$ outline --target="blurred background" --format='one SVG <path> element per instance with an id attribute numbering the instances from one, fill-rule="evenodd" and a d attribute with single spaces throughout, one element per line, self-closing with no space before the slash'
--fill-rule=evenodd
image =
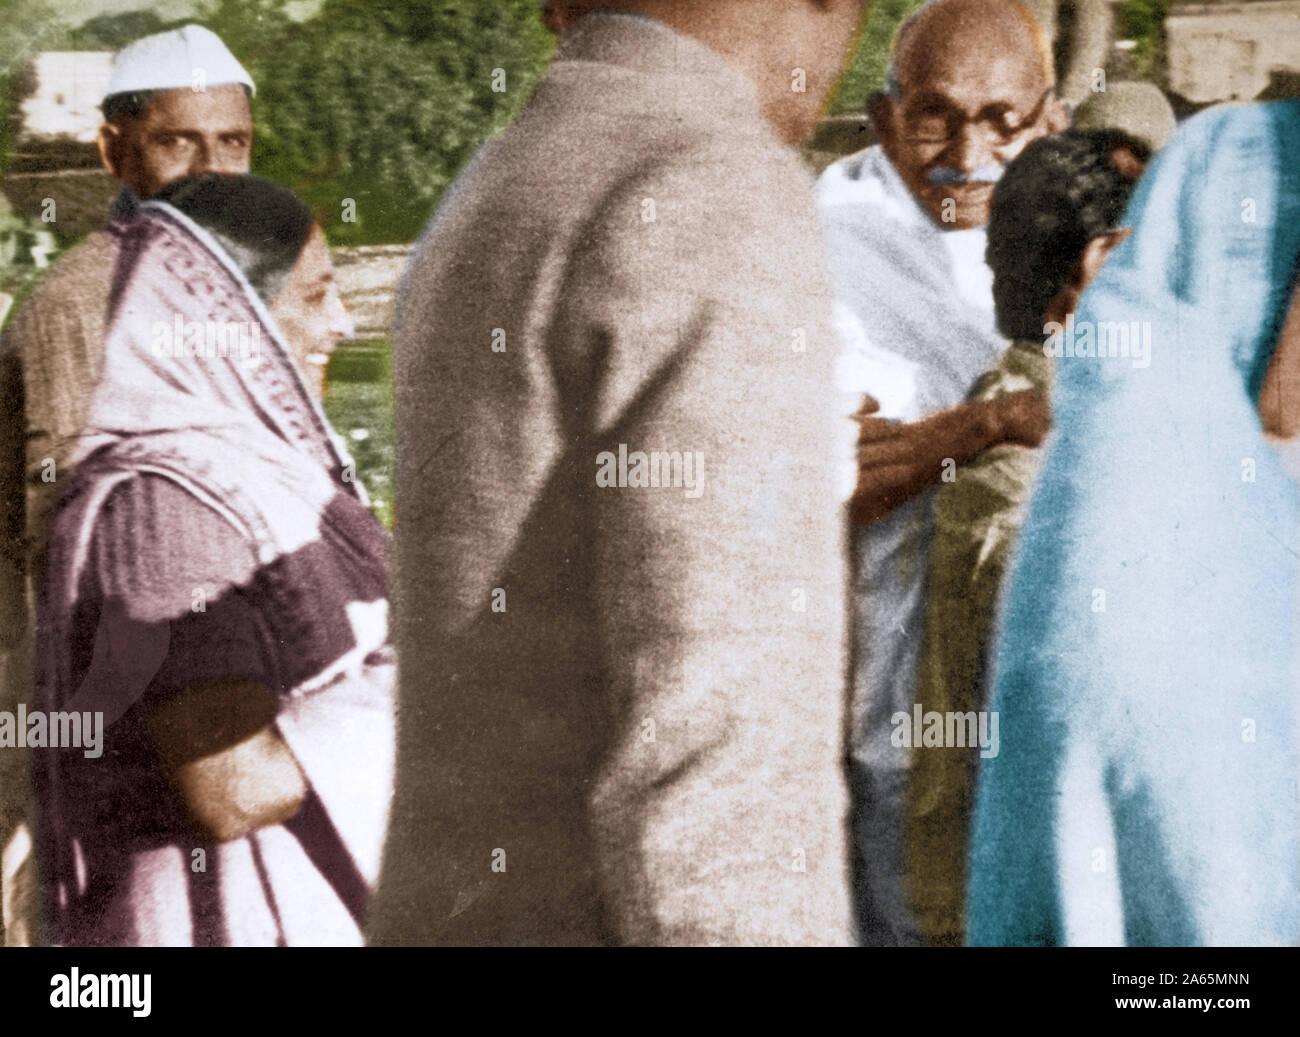
<path id="1" fill-rule="evenodd" d="M 409 250 L 450 182 L 479 144 L 506 126 L 527 98 L 552 53 L 553 39 L 542 25 L 536 0 L 60 0 L 0 0 L 0 323 L 60 252 L 103 222 L 118 186 L 101 168 L 93 142 L 113 51 L 141 36 L 197 21 L 219 34 L 256 81 L 253 171 L 290 187 L 307 200 L 326 229 L 344 299 L 357 322 L 359 339 L 336 352 L 328 370 L 327 410 L 338 431 L 348 440 L 381 519 L 390 522 L 393 496 L 393 419 L 388 337 L 396 286 Z M 1073 103 L 1116 81 L 1143 79 L 1163 89 L 1180 117 L 1224 100 L 1295 96 L 1300 75 L 1300 0 L 1219 0 L 1178 4 L 1167 0 L 1025 0 L 1053 39 L 1061 93 Z M 805 154 L 815 170 L 874 141 L 863 112 L 867 97 L 883 83 L 892 32 L 922 0 L 874 0 L 863 34 L 827 116 L 806 144 Z"/>

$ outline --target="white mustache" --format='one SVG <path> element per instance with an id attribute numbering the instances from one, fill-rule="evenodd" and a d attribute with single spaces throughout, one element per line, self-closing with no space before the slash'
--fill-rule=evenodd
<path id="1" fill-rule="evenodd" d="M 996 183 L 1001 177 L 1004 167 L 1000 165 L 990 164 L 978 167 L 968 174 L 949 167 L 937 167 L 929 172 L 927 179 L 929 183 L 936 185 L 976 183 Z"/>

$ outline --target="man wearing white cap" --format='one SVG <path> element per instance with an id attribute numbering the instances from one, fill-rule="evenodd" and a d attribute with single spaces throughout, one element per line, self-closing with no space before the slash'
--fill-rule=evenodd
<path id="1" fill-rule="evenodd" d="M 70 473 L 66 463 L 82 427 L 86 405 L 98 374 L 110 286 L 119 251 L 115 238 L 98 230 L 69 252 L 42 280 L 13 319 L 0 345 L 0 710 L 12 710 L 30 697 L 28 594 L 33 591 L 26 573 L 39 571 L 33 560 L 41 553 L 56 489 Z M 117 55 L 102 108 L 98 145 L 103 165 L 125 186 L 115 206 L 130 206 L 181 177 L 205 172 L 248 173 L 253 132 L 250 102 L 253 80 L 214 33 L 194 24 L 135 41 Z M 27 943 L 33 930 L 23 891 L 28 762 L 24 751 L 10 750 L 0 755 L 0 847 L 7 847 L 2 875 L 4 943 Z"/>
<path id="2" fill-rule="evenodd" d="M 104 166 L 139 197 L 149 197 L 177 178 L 209 171 L 236 174 L 248 172 L 252 138 L 252 119 L 248 98 L 253 90 L 253 81 L 214 33 L 197 25 L 145 38 L 125 47 L 117 57 L 102 109 L 105 118 L 97 141 Z"/>

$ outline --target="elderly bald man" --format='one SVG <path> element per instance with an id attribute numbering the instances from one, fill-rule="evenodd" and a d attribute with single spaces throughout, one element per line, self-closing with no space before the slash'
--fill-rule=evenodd
<path id="1" fill-rule="evenodd" d="M 67 466 L 99 370 L 110 284 L 118 256 L 117 240 L 103 229 L 88 236 L 57 263 L 32 292 L 6 329 L 0 350 L 0 706 L 10 710 L 30 693 L 27 573 L 36 572 L 56 491 L 70 473 Z M 214 33 L 195 24 L 135 41 L 117 54 L 101 109 L 104 119 L 96 139 L 104 167 L 124 186 L 114 207 L 127 207 L 181 177 L 205 172 L 248 173 L 252 146 L 251 77 Z M 5 770 L 0 775 L 0 847 L 16 833 L 19 841 L 6 856 L 5 873 L 15 874 L 24 855 L 22 830 L 27 784 L 25 751 L 1 753 Z M 31 915 L 12 882 L 5 896 L 8 944 L 28 941 Z"/>
<path id="2" fill-rule="evenodd" d="M 902 803 L 912 744 L 895 718 L 912 715 L 925 613 L 925 579 L 932 536 L 932 505 L 936 485 L 984 448 L 1003 443 L 1038 444 L 1048 427 L 1046 402 L 1037 393 L 1018 393 L 987 401 L 963 403 L 979 375 L 993 366 L 1008 344 L 995 328 L 991 273 L 983 258 L 994 183 L 1007 163 L 1036 138 L 1066 127 L 1067 110 L 1054 94 L 1050 48 L 1031 14 L 1015 0 L 934 0 L 905 20 L 896 35 L 886 89 L 871 102 L 870 114 L 881 144 L 837 162 L 821 176 L 817 195 L 829 236 L 843 349 L 838 378 L 846 410 L 863 404 L 856 484 L 851 497 L 855 602 L 850 762 L 854 807 L 855 877 L 861 939 L 871 945 L 916 944 L 921 936 L 903 884 Z"/>

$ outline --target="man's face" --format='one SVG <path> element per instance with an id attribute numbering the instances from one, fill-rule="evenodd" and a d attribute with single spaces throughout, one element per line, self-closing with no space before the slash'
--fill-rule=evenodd
<path id="1" fill-rule="evenodd" d="M 168 90 L 155 95 L 138 118 L 125 117 L 101 127 L 100 150 L 107 168 L 139 197 L 147 199 L 177 178 L 205 173 L 241 174 L 249 172 L 253 131 L 251 111 L 244 88 L 237 84 L 227 84 L 196 92 L 188 88 Z"/>
<path id="2" fill-rule="evenodd" d="M 991 212 L 993 185 L 1004 167 L 1035 139 L 1066 127 L 1065 107 L 1053 95 L 1036 53 L 990 54 L 987 49 L 955 44 L 930 52 L 925 60 L 899 66 L 900 97 L 884 99 L 876 113 L 883 149 L 918 201 L 944 229 L 968 229 L 986 224 Z"/>
<path id="3" fill-rule="evenodd" d="M 1043 317 L 1044 324 L 1053 323 L 1064 324 L 1068 316 L 1077 311 L 1083 293 L 1100 271 L 1102 266 L 1111 253 L 1132 233 L 1133 227 L 1124 227 L 1096 236 L 1088 241 L 1068 281 L 1047 305 Z"/>

